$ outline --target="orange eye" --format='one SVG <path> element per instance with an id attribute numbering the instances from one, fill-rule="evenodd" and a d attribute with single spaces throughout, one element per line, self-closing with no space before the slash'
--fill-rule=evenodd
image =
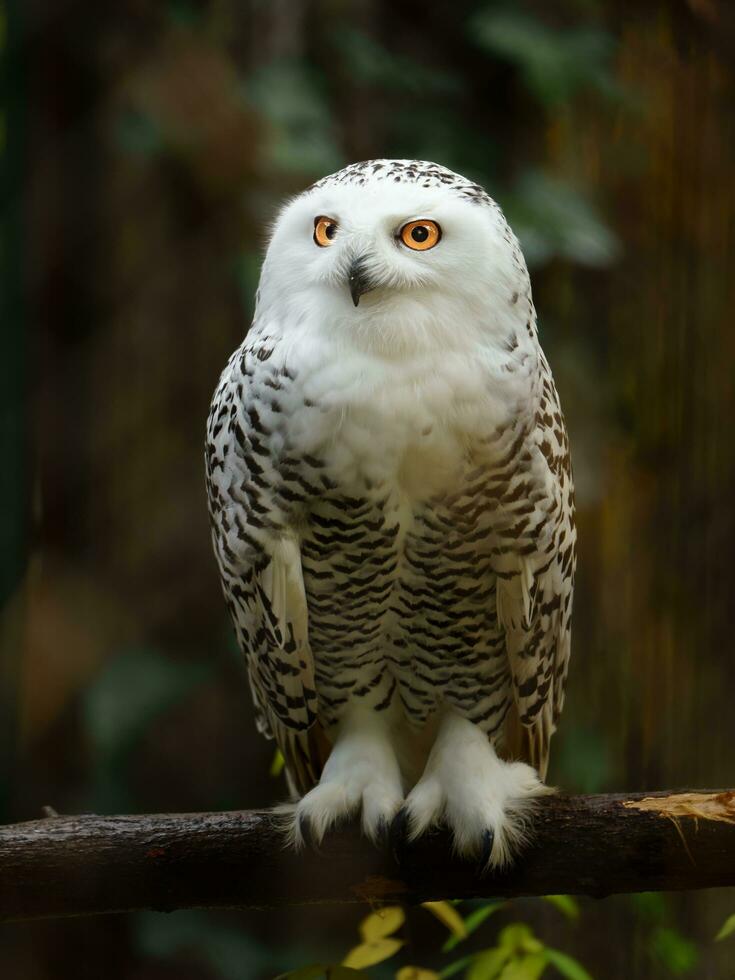
<path id="1" fill-rule="evenodd" d="M 335 237 L 338 227 L 337 223 L 334 219 L 324 216 L 317 216 L 314 221 L 314 233 L 313 237 L 316 244 L 322 247 L 330 245 Z"/>
<path id="2" fill-rule="evenodd" d="M 428 250 L 435 246 L 441 238 L 441 229 L 437 223 L 428 219 L 419 219 L 407 223 L 400 230 L 400 240 L 408 247 L 413 250 Z"/>

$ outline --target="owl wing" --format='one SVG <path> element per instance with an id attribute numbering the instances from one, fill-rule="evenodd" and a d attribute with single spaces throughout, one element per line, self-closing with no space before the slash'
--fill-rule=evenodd
<path id="1" fill-rule="evenodd" d="M 277 426 L 262 390 L 274 369 L 252 367 L 258 363 L 257 351 L 240 352 L 229 362 L 214 396 L 207 429 L 206 455 L 207 487 L 213 540 L 225 597 L 239 645 L 246 658 L 258 727 L 267 736 L 274 737 L 284 756 L 292 782 L 301 793 L 317 782 L 325 751 L 315 724 L 317 699 L 314 680 L 314 665 L 308 637 L 308 613 L 302 573 L 300 546 L 291 515 L 300 495 L 298 486 L 287 481 L 277 469 L 269 440 Z"/>
<path id="2" fill-rule="evenodd" d="M 520 441 L 515 460 L 511 460 L 497 511 L 500 516 L 495 526 L 498 620 L 504 629 L 515 702 L 506 722 L 506 741 L 509 751 L 534 765 L 544 779 L 548 763 L 549 743 L 562 708 L 570 650 L 570 626 L 576 543 L 572 478 L 567 436 L 553 383 L 549 381 L 533 426 Z"/>

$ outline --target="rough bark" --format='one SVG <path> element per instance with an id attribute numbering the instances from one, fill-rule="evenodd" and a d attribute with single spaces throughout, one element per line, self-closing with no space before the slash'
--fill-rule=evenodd
<path id="1" fill-rule="evenodd" d="M 549 797 L 539 808 L 532 841 L 511 871 L 499 875 L 483 874 L 474 864 L 453 857 L 445 833 L 435 833 L 414 844 L 373 848 L 353 827 L 330 834 L 319 853 L 286 850 L 277 817 L 269 811 L 121 816 L 48 816 L 44 819 L 0 827 L 0 919 L 85 915 L 141 909 L 171 910 L 196 907 L 221 908 L 265 907 L 332 902 L 416 902 L 435 899 L 570 893 L 595 896 L 649 890 L 676 890 L 735 885 L 735 790 L 648 794 Z"/>

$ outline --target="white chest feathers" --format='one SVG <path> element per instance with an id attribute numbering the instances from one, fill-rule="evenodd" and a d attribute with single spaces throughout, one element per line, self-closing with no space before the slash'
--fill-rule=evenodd
<path id="1" fill-rule="evenodd" d="M 366 487 L 381 491 L 395 487 L 414 499 L 426 499 L 455 485 L 466 458 L 481 448 L 488 434 L 507 423 L 523 402 L 529 379 L 502 371 L 492 350 L 478 355 L 438 354 L 395 365 L 362 358 L 348 358 L 312 365 L 299 382 L 307 410 L 294 414 L 289 441 L 295 450 L 322 457 L 332 478 L 344 487 Z"/>

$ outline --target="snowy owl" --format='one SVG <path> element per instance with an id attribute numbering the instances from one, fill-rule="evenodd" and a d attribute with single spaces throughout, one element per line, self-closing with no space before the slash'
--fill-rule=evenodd
<path id="1" fill-rule="evenodd" d="M 279 745 L 296 799 L 289 822 L 294 842 L 319 842 L 334 823 L 359 815 L 365 835 L 377 842 L 391 826 L 411 841 L 438 823 L 449 827 L 457 851 L 495 869 L 508 864 L 520 846 L 545 785 L 550 740 L 562 708 L 569 657 L 575 547 L 573 488 L 567 435 L 552 375 L 538 341 L 529 277 L 521 250 L 498 205 L 476 184 L 432 162 L 376 160 L 354 164 L 321 180 L 286 205 L 277 218 L 263 264 L 252 327 L 224 369 L 212 402 L 206 441 L 207 488 L 215 552 L 237 640 L 246 658 L 259 728 Z"/>

